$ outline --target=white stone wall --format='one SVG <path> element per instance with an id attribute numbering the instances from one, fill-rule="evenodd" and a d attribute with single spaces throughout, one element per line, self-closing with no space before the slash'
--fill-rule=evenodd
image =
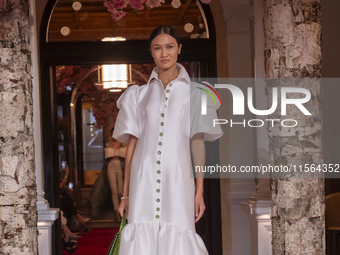
<path id="1" fill-rule="evenodd" d="M 31 35 L 30 46 L 32 62 L 31 72 L 33 85 L 33 124 L 34 132 L 35 154 L 36 180 L 38 197 L 37 201 L 38 217 L 38 228 L 39 234 L 38 238 L 39 252 L 40 255 L 48 255 L 52 254 L 51 228 L 54 221 L 59 217 L 59 209 L 49 208 L 49 203 L 44 199 L 43 182 L 44 184 L 43 177 L 44 179 L 42 160 L 42 149 L 41 116 L 40 91 L 39 66 L 38 55 L 39 57 L 38 42 L 38 28 L 40 21 L 38 23 L 36 8 L 37 3 L 41 4 L 41 0 L 30 0 L 30 33 Z"/>

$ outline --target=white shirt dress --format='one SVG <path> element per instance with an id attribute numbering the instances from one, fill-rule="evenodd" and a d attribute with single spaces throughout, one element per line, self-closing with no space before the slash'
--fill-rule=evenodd
<path id="1" fill-rule="evenodd" d="M 203 87 L 207 90 L 207 86 L 196 82 L 191 82 L 188 73 L 181 64 L 175 63 L 179 73 L 176 79 L 169 83 L 165 89 L 162 83 L 158 78 L 158 66 L 154 68 L 147 84 L 141 86 L 133 85 L 127 88 L 117 101 L 117 106 L 120 110 L 117 117 L 113 137 L 124 143 L 128 143 L 130 134 L 138 138 L 131 164 L 131 168 L 129 192 L 129 219 L 121 234 L 120 255 L 209 255 L 204 243 L 195 230 L 195 210 L 194 206 L 195 188 L 194 180 L 191 176 L 192 166 L 190 154 L 190 140 L 194 134 L 203 132 L 205 141 L 214 141 L 223 135 L 220 125 L 213 127 L 213 119 L 217 119 L 216 111 L 220 106 L 220 101 L 207 98 L 207 115 L 202 115 L 200 105 L 201 95 L 206 92 L 196 87 Z"/>

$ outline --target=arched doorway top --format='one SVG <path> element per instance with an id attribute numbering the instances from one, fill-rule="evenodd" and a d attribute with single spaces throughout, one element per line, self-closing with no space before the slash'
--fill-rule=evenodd
<path id="1" fill-rule="evenodd" d="M 42 32 L 46 34 L 46 42 L 94 41 L 100 41 L 104 38 L 109 37 L 122 37 L 128 40 L 146 40 L 154 28 L 161 25 L 172 25 L 179 33 L 181 38 L 186 39 L 195 39 L 208 38 L 212 35 L 208 32 L 213 31 L 206 12 L 211 13 L 208 5 L 199 3 L 201 1 L 181 0 L 180 8 L 175 8 L 171 5 L 172 0 L 166 0 L 164 4 L 160 7 L 152 8 L 145 8 L 134 15 L 128 12 L 121 20 L 113 20 L 106 8 L 103 4 L 104 0 L 79 0 L 78 8 L 73 8 L 75 0 L 50 0 L 44 14 L 44 19 L 48 18 L 46 25 Z"/>

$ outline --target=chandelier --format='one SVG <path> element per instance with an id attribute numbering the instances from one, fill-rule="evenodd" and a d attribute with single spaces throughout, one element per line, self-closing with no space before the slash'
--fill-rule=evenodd
<path id="1" fill-rule="evenodd" d="M 100 89 L 108 90 L 111 92 L 118 92 L 128 87 L 128 85 L 132 84 L 132 70 L 130 64 L 113 64 L 109 65 L 102 65 L 98 66 L 98 81 L 95 85 Z M 126 39 L 122 37 L 108 37 L 101 40 L 103 41 L 125 41 Z"/>

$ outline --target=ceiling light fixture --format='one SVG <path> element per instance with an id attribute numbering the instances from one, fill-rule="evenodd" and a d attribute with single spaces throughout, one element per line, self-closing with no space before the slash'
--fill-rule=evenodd
<path id="1" fill-rule="evenodd" d="M 62 27 L 60 31 L 63 36 L 68 36 L 69 35 L 71 31 L 69 27 L 65 26 L 63 27 Z"/>
<path id="2" fill-rule="evenodd" d="M 110 65 L 102 65 L 98 67 L 98 81 L 95 86 L 101 87 L 110 91 L 111 92 L 118 92 L 126 88 L 131 84 L 132 76 L 132 72 L 131 65 L 127 64 L 114 64 Z M 101 40 L 104 41 L 126 41 L 126 38 L 122 37 L 106 37 Z"/>
<path id="3" fill-rule="evenodd" d="M 173 8 L 177 9 L 178 8 L 182 5 L 181 4 L 180 0 L 172 0 L 171 4 Z"/>
<path id="4" fill-rule="evenodd" d="M 77 1 L 73 3 L 72 6 L 72 7 L 74 11 L 78 11 L 82 8 L 82 4 L 79 2 Z"/>
<path id="5" fill-rule="evenodd" d="M 184 30 L 188 33 L 189 33 L 193 32 L 194 28 L 194 26 L 190 23 L 186 23 L 184 26 Z"/>

